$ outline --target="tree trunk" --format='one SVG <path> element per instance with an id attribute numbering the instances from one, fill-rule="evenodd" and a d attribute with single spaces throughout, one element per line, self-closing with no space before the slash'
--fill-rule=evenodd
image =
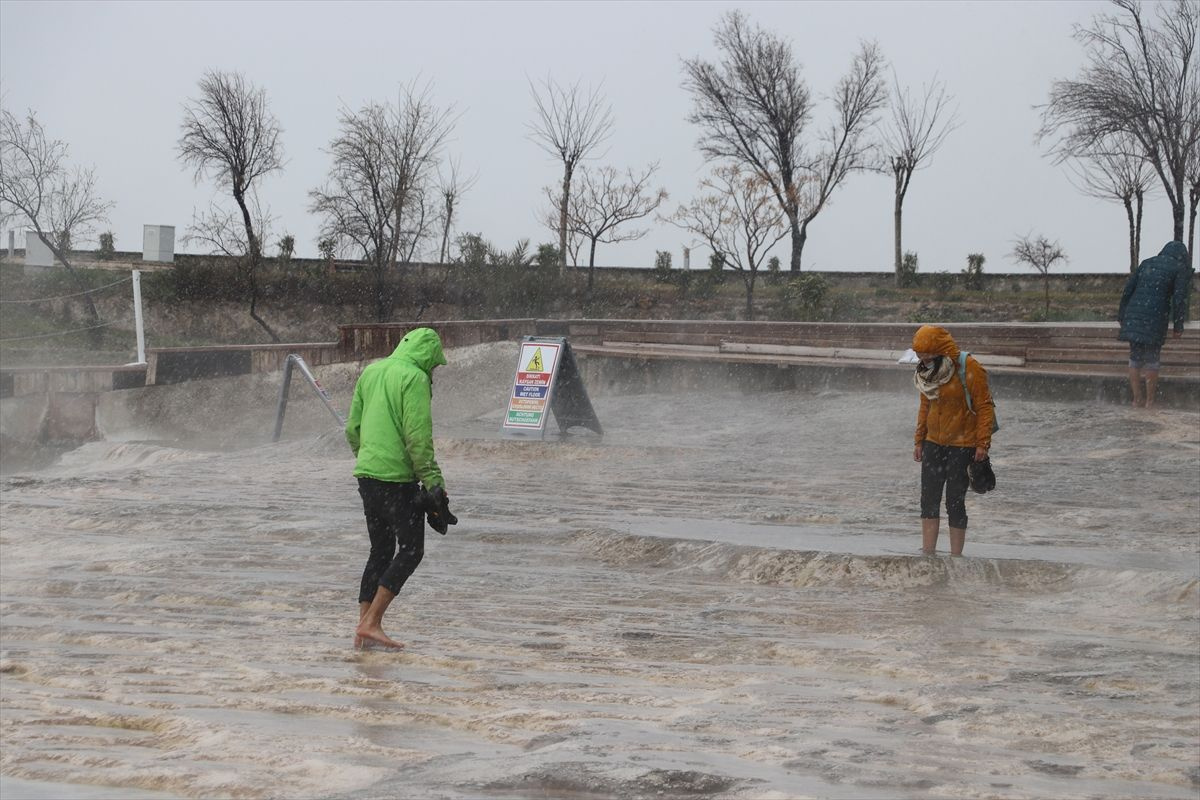
<path id="1" fill-rule="evenodd" d="M 791 233 L 791 250 L 789 271 L 795 273 L 799 273 L 801 269 L 801 257 L 803 248 L 804 240 L 799 224 L 798 211 L 793 209 L 786 211 Z"/>
<path id="2" fill-rule="evenodd" d="M 755 275 L 753 270 L 745 281 L 746 291 L 746 320 L 753 321 L 754 317 L 753 296 L 754 291 Z"/>
<path id="3" fill-rule="evenodd" d="M 1135 193 L 1136 203 L 1135 246 L 1135 260 L 1131 267 L 1131 272 L 1136 271 L 1137 267 L 1140 262 L 1140 254 L 1142 223 L 1144 191 L 1139 190 Z"/>
<path id="4" fill-rule="evenodd" d="M 1137 235 L 1135 228 L 1135 219 L 1131 196 L 1127 195 L 1122 200 L 1127 216 L 1129 243 L 1130 273 L 1136 271 L 1138 262 Z"/>
<path id="5" fill-rule="evenodd" d="M 1048 269 L 1043 272 L 1044 284 L 1045 315 L 1045 321 L 1048 321 L 1049 315 L 1049 284 Z"/>
<path id="6" fill-rule="evenodd" d="M 66 250 L 60 248 L 55 244 L 40 230 L 36 230 L 38 237 L 64 267 L 81 293 L 94 327 L 89 332 L 89 339 L 93 347 L 98 349 L 102 343 L 103 335 L 99 314 L 91 295 L 91 291 L 83 280 L 81 275 L 71 266 Z"/>
<path id="7" fill-rule="evenodd" d="M 901 270 L 902 266 L 902 204 L 903 200 L 901 195 L 898 192 L 895 199 L 894 212 L 894 262 L 895 284 L 898 289 L 902 284 Z"/>
<path id="8" fill-rule="evenodd" d="M 377 254 L 373 270 L 375 278 L 375 302 L 376 322 L 383 323 L 387 321 L 387 313 L 385 293 L 385 282 L 386 262 L 384 262 L 382 254 Z"/>
<path id="9" fill-rule="evenodd" d="M 278 343 L 280 339 L 267 323 L 257 314 L 257 285 L 256 274 L 261 258 L 261 248 L 258 238 L 255 234 L 251 216 L 245 201 L 244 193 L 234 190 L 234 196 L 242 215 L 245 230 L 247 235 L 248 255 L 247 273 L 250 291 L 249 304 L 249 315 L 268 335 L 274 343 Z"/>
<path id="10" fill-rule="evenodd" d="M 446 264 L 448 241 L 448 235 L 450 227 L 450 222 L 448 218 L 444 227 L 439 258 L 439 264 Z"/>
<path id="11" fill-rule="evenodd" d="M 1192 191 L 1189 195 L 1189 212 L 1188 235 L 1187 243 L 1188 249 L 1188 259 L 1190 263 L 1194 263 L 1194 244 L 1195 224 L 1197 213 L 1197 205 L 1200 200 L 1200 191 Z"/>
<path id="12" fill-rule="evenodd" d="M 564 172 L 560 205 L 559 230 L 559 246 L 560 274 L 565 275 L 566 266 L 567 226 L 569 202 L 569 196 L 572 171 L 572 167 L 568 164 L 564 164 Z"/>
<path id="13" fill-rule="evenodd" d="M 792 246 L 792 262 L 791 271 L 795 274 L 799 274 L 802 253 L 807 237 L 807 221 L 799 223 L 798 227 L 793 227 Z"/>
<path id="14" fill-rule="evenodd" d="M 251 273 L 251 293 L 249 313 L 252 319 L 264 329 L 274 343 L 280 343 L 280 338 L 264 319 L 259 316 L 256 311 L 257 290 L 256 283 L 253 273 Z"/>
<path id="15" fill-rule="evenodd" d="M 397 191 L 395 201 L 395 212 L 394 216 L 395 222 L 393 232 L 392 242 L 390 246 L 389 265 L 395 272 L 397 268 L 400 243 L 402 232 L 402 226 L 404 199 L 405 192 Z"/>
<path id="16" fill-rule="evenodd" d="M 1185 215 L 1185 208 L 1182 196 L 1182 192 L 1179 193 L 1177 202 L 1172 202 L 1173 230 L 1173 234 L 1174 240 L 1184 242 L 1185 227 L 1184 223 Z"/>
<path id="17" fill-rule="evenodd" d="M 589 264 L 587 290 L 589 294 L 592 292 L 594 284 L 594 259 L 597 241 L 596 238 L 591 238 L 590 243 Z"/>

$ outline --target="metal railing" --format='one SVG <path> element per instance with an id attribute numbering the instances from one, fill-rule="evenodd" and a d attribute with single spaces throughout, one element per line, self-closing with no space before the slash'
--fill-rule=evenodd
<path id="1" fill-rule="evenodd" d="M 344 428 L 346 420 L 338 410 L 333 406 L 330 396 L 315 377 L 302 357 L 297 354 L 289 354 L 285 362 L 283 379 L 280 391 L 275 426 L 272 441 L 277 442 L 281 435 L 288 397 L 293 366 L 298 367 L 301 373 L 316 392 L 330 412 L 338 422 L 340 426 Z"/>

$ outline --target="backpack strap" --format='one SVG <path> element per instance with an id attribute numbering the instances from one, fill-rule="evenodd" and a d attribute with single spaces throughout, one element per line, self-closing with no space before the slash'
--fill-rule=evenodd
<path id="1" fill-rule="evenodd" d="M 975 414 L 971 395 L 966 379 L 966 359 L 969 354 L 967 351 L 960 351 L 958 362 L 959 364 L 959 376 L 963 387 L 966 403 L 969 413 Z"/>

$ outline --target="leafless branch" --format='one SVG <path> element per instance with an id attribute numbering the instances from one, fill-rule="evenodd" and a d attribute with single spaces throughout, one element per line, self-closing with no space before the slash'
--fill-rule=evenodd
<path id="1" fill-rule="evenodd" d="M 1049 315 L 1049 273 L 1052 267 L 1059 261 L 1067 262 L 1068 258 L 1057 241 L 1051 241 L 1043 235 L 1034 236 L 1030 234 L 1016 239 L 1010 256 L 1016 261 L 1027 265 L 1037 270 L 1043 277 L 1045 300 L 1045 314 Z"/>
<path id="2" fill-rule="evenodd" d="M 1085 48 L 1086 66 L 1076 79 L 1054 81 L 1048 103 L 1044 106 L 1039 140 L 1050 144 L 1052 153 L 1060 161 L 1098 150 L 1110 136 L 1129 136 L 1138 143 L 1140 152 L 1157 174 L 1172 209 L 1175 239 L 1183 241 L 1188 164 L 1193 152 L 1200 147 L 1200 70 L 1196 62 L 1197 34 L 1200 30 L 1200 4 L 1194 0 L 1170 0 L 1155 4 L 1155 19 L 1148 19 L 1139 0 L 1114 0 L 1117 13 L 1096 15 L 1089 26 L 1075 28 L 1075 39 Z"/>
<path id="3" fill-rule="evenodd" d="M 659 165 L 651 164 L 643 172 L 635 173 L 631 168 L 622 173 L 607 165 L 596 170 L 582 169 L 579 174 L 580 185 L 569 202 L 568 224 L 571 231 L 589 242 L 589 290 L 593 285 L 596 243 L 613 243 L 641 239 L 647 230 L 623 228 L 627 223 L 648 217 L 667 199 L 666 189 L 651 190 L 650 183 Z"/>
<path id="4" fill-rule="evenodd" d="M 439 253 L 439 263 L 445 263 L 448 257 L 449 236 L 453 226 L 458 206 L 463 194 L 473 188 L 478 179 L 478 172 L 464 178 L 461 171 L 461 160 L 453 157 L 448 163 L 446 171 L 438 170 L 438 190 L 441 200 L 439 219 L 442 225 L 442 238 Z"/>
<path id="5" fill-rule="evenodd" d="M 241 214 L 249 291 L 249 314 L 277 342 L 278 337 L 257 312 L 257 272 L 262 256 L 263 231 L 255 229 L 254 214 L 250 206 L 260 178 L 283 167 L 280 125 L 268 108 L 265 90 L 252 85 L 239 73 L 209 71 L 199 80 L 199 96 L 185 105 L 181 136 L 177 146 L 180 162 L 193 169 L 196 182 L 208 176 L 231 193 Z"/>
<path id="6" fill-rule="evenodd" d="M 748 319 L 753 319 L 753 293 L 757 275 L 771 248 L 788 234 L 785 215 L 779 207 L 771 187 L 762 177 L 736 164 L 728 164 L 716 168 L 700 185 L 704 193 L 688 204 L 679 208 L 671 220 L 675 225 L 700 237 L 714 253 L 721 253 L 726 265 L 741 272 L 746 291 L 746 311 Z"/>
<path id="7" fill-rule="evenodd" d="M 1093 150 L 1079 154 L 1067 162 L 1071 181 L 1081 192 L 1100 199 L 1120 202 L 1125 209 L 1129 230 L 1130 272 L 1135 271 L 1140 260 L 1141 221 L 1145 196 L 1153 190 L 1156 182 L 1153 168 L 1141 154 L 1139 142 L 1128 136 L 1113 135 L 1097 142 Z"/>
<path id="8" fill-rule="evenodd" d="M 399 263 L 408 263 L 427 238 L 435 215 L 430 210 L 439 204 L 430 195 L 446 191 L 435 186 L 434 177 L 442 149 L 456 122 L 453 108 L 439 108 L 433 101 L 431 87 L 411 84 L 402 89 L 395 105 L 388 103 L 370 103 L 357 112 L 342 110 L 339 132 L 328 148 L 333 161 L 325 184 L 310 192 L 310 210 L 322 217 L 321 236 L 349 245 L 369 264 L 375 279 L 376 316 L 383 322 L 390 312 L 391 299 L 386 287 L 386 274 Z"/>
<path id="9" fill-rule="evenodd" d="M 69 147 L 60 140 L 51 139 L 34 113 L 30 111 L 23 120 L 7 110 L 0 110 L 0 221 L 21 220 L 32 228 L 38 237 L 68 271 L 82 291 L 87 288 L 71 263 L 70 246 L 92 232 L 97 224 L 107 219 L 113 204 L 100 199 L 95 184 L 94 169 L 67 165 Z M 84 299 L 93 321 L 99 324 L 99 315 L 90 296 L 85 294 Z"/>
<path id="10" fill-rule="evenodd" d="M 792 234 L 791 270 L 799 270 L 808 225 L 827 204 L 833 192 L 851 171 L 863 168 L 867 148 L 863 136 L 886 101 L 879 74 L 883 59 L 875 45 L 864 44 L 849 72 L 838 84 L 834 99 L 837 118 L 826 135 L 815 142 L 806 140 L 814 106 L 809 89 L 794 59 L 790 42 L 749 23 L 743 12 L 727 12 L 713 32 L 722 59 L 716 63 L 697 58 L 684 60 L 684 85 L 695 101 L 689 120 L 700 128 L 699 150 L 710 160 L 731 160 L 753 171 L 766 183 L 787 218 Z"/>
<path id="11" fill-rule="evenodd" d="M 952 100 L 943 84 L 936 80 L 924 88 L 921 97 L 914 96 L 908 87 L 902 87 L 893 71 L 893 82 L 890 121 L 883 126 L 880 148 L 882 159 L 879 169 L 892 175 L 894 183 L 894 267 L 897 283 L 901 282 L 902 252 L 902 222 L 903 206 L 913 174 L 928 164 L 948 136 L 957 126 L 956 112 L 949 107 Z"/>
<path id="12" fill-rule="evenodd" d="M 584 90 L 579 82 L 569 86 L 561 85 L 548 76 L 541 84 L 541 90 L 530 80 L 529 85 L 535 108 L 535 117 L 529 125 L 529 137 L 540 147 L 563 165 L 562 189 L 560 195 L 559 222 L 557 228 L 559 235 L 560 269 L 566 266 L 567 233 L 572 177 L 581 161 L 593 156 L 595 150 L 610 137 L 613 125 L 612 110 L 605 100 L 600 87 Z"/>

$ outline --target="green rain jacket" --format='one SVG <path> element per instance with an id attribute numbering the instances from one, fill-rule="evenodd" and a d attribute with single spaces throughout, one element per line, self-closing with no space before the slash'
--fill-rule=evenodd
<path id="1" fill-rule="evenodd" d="M 367 366 L 357 381 L 345 432 L 348 441 L 357 458 L 353 476 L 402 483 L 422 481 L 427 488 L 445 485 L 442 473 L 435 459 L 432 432 L 431 396 L 432 390 L 431 374 L 435 366 L 447 364 L 438 334 L 430 328 L 419 328 L 407 333 L 391 355 Z"/>

